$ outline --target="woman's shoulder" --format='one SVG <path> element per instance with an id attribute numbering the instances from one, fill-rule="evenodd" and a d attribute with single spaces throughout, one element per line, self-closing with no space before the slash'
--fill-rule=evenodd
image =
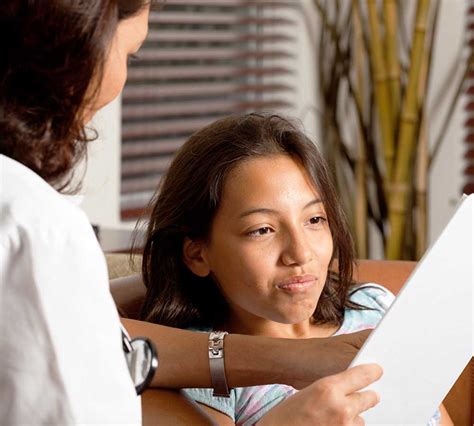
<path id="1" fill-rule="evenodd" d="M 15 240 L 27 238 L 35 243 L 46 241 L 49 245 L 56 239 L 63 239 L 71 233 L 76 234 L 82 234 L 91 227 L 84 212 L 72 201 L 72 197 L 63 195 L 59 193 L 38 175 L 20 163 L 0 154 L 0 180 L 9 184 L 3 186 L 0 201 L 0 205 L 2 213 L 2 218 L 0 225 L 2 229 L 3 241 L 7 238 Z"/>
<path id="2" fill-rule="evenodd" d="M 395 298 L 391 292 L 379 284 L 371 283 L 366 283 L 353 288 L 349 296 L 349 300 L 353 306 L 347 307 L 345 310 L 343 323 L 336 334 L 344 334 L 375 327 L 384 315 Z"/>

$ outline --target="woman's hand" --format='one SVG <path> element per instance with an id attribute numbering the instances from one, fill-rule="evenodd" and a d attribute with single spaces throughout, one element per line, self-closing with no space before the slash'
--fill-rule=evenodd
<path id="1" fill-rule="evenodd" d="M 273 425 L 327 425 L 331 424 L 344 425 L 363 425 L 364 421 L 360 415 L 363 412 L 376 405 L 379 401 L 378 395 L 373 391 L 360 391 L 364 388 L 382 377 L 382 369 L 374 364 L 357 366 L 336 375 L 329 376 L 319 380 L 284 401 L 271 410 L 258 422 L 258 426 Z"/>
<path id="2" fill-rule="evenodd" d="M 285 375 L 284 379 L 277 382 L 287 384 L 299 389 L 306 387 L 318 379 L 341 372 L 347 369 L 357 353 L 362 346 L 372 330 L 365 330 L 356 333 L 348 334 L 325 338 L 319 338 L 288 341 L 285 358 L 286 368 L 281 367 L 281 374 Z"/>

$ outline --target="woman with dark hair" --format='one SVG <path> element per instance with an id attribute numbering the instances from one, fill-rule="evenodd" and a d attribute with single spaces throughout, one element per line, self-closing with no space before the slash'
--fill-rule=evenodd
<path id="1" fill-rule="evenodd" d="M 189 327 L 207 332 L 218 330 L 225 332 L 292 339 L 303 338 L 325 338 L 375 327 L 395 297 L 389 291 L 377 284 L 360 285 L 352 281 L 354 258 L 352 240 L 325 163 L 316 146 L 291 121 L 275 115 L 248 114 L 220 119 L 192 135 L 178 152 L 155 198 L 149 222 L 143 260 L 142 273 L 148 291 L 142 312 L 145 320 L 175 327 Z M 221 424 L 252 425 L 265 420 L 265 415 L 285 399 L 297 393 L 294 388 L 283 384 L 232 388 L 228 398 L 214 397 L 211 389 L 187 389 L 185 393 L 203 406 Z M 440 417 L 438 411 L 429 424 L 438 424 Z M 337 259 L 338 273 L 331 272 Z"/>
<path id="2" fill-rule="evenodd" d="M 1 193 L 0 204 L 0 307 L 2 328 L 0 343 L 0 424 L 141 423 L 140 400 L 136 395 L 123 353 L 119 318 L 109 291 L 105 260 L 85 214 L 60 192 L 67 192 L 76 164 L 85 156 L 90 137 L 84 127 L 95 112 L 119 95 L 125 81 L 127 57 L 137 51 L 146 36 L 149 0 L 103 0 L 92 2 L 77 0 L 3 0 L 0 4 L 0 154 Z M 215 371 L 233 387 L 281 381 L 303 388 L 321 377 L 344 370 L 365 338 L 365 334 L 324 340 L 308 339 L 289 343 L 285 340 L 231 335 L 226 338 L 226 365 L 223 369 L 223 352 Z M 209 339 L 206 335 L 130 320 L 124 322 L 132 335 L 147 335 L 159 348 L 160 366 L 150 385 L 165 387 L 209 387 L 211 383 Z M 356 399 L 349 396 L 381 376 L 380 369 L 367 365 L 316 382 L 274 412 L 281 425 L 290 416 L 296 422 L 306 420 L 325 422 L 351 410 L 358 413 L 375 403 L 376 397 L 370 393 Z M 160 422 L 198 424 L 210 419 L 176 393 L 153 393 L 153 408 L 144 400 L 145 410 L 158 408 Z M 301 407 L 301 418 L 292 415 L 294 405 Z"/>
<path id="3" fill-rule="evenodd" d="M 106 0 L 93 2 L 71 1 L 9 0 L 0 2 L 0 150 L 1 188 L 0 250 L 2 330 L 0 344 L 1 424 L 140 423 L 142 407 L 132 384 L 123 352 L 119 319 L 108 289 L 106 265 L 93 231 L 84 213 L 58 191 L 65 190 L 73 175 L 74 166 L 85 156 L 90 138 L 84 127 L 96 110 L 108 103 L 120 93 L 126 77 L 126 58 L 138 50 L 147 33 L 149 6 L 145 0 Z"/>

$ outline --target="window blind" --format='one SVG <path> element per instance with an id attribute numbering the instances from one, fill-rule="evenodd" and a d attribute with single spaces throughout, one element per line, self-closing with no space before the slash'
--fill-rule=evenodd
<path id="1" fill-rule="evenodd" d="M 134 220 L 142 214 L 176 151 L 192 133 L 220 117 L 234 113 L 252 111 L 277 111 L 288 110 L 294 106 L 294 60 L 296 23 L 291 14 L 299 5 L 299 0 L 168 0 L 161 10 L 151 13 L 148 36 L 136 60 L 130 64 L 128 81 L 123 92 L 122 107 L 121 220 Z"/>
<path id="2" fill-rule="evenodd" d="M 474 51 L 474 1 L 470 0 L 467 16 L 466 31 L 470 62 L 469 61 L 468 82 L 466 90 L 466 96 L 467 100 L 466 105 L 467 119 L 465 125 L 466 132 L 465 143 L 465 153 L 464 157 L 465 163 L 464 174 L 465 184 L 463 190 L 464 193 L 469 194 L 474 193 L 474 64 L 472 59 Z"/>

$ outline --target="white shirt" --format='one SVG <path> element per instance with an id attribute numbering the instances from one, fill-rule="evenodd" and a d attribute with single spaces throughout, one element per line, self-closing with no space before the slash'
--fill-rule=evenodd
<path id="1" fill-rule="evenodd" d="M 10 158 L 0 155 L 0 413 L 0 425 L 29 424 L 97 424 L 118 423 L 141 424 L 141 402 L 134 389 L 123 352 L 119 319 L 109 288 L 105 259 L 85 214 L 31 170 Z"/>

